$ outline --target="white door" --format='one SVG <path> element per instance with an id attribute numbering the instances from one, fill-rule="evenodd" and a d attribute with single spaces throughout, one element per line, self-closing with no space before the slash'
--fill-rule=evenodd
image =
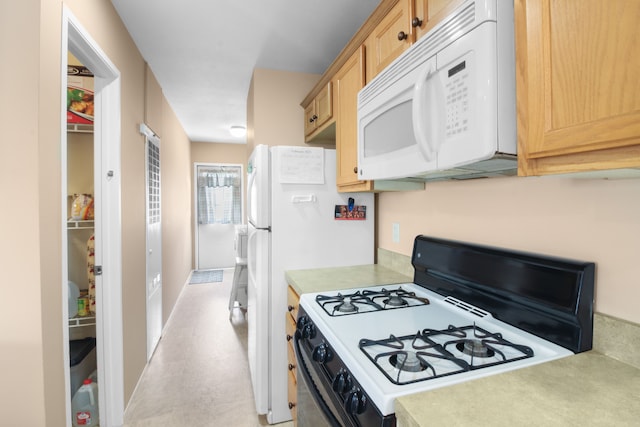
<path id="1" fill-rule="evenodd" d="M 95 77 L 94 85 L 95 115 L 94 127 L 95 221 L 95 266 L 100 268 L 95 277 L 96 291 L 96 327 L 100 425 L 107 427 L 123 425 L 124 419 L 124 389 L 122 323 L 122 228 L 120 211 L 121 190 L 120 139 L 121 95 L 120 72 L 67 8 L 63 6 L 62 21 L 62 45 L 92 71 Z M 65 377 L 69 378 L 68 324 L 66 317 L 68 313 L 68 302 L 67 269 L 63 268 L 62 286 L 63 290 L 62 310 L 65 317 L 63 334 Z M 67 131 L 66 114 L 61 114 L 62 167 L 66 171 L 66 137 Z M 67 76 L 63 71 L 60 98 L 62 105 L 66 106 L 67 96 L 66 84 Z M 62 237 L 63 249 L 63 264 L 67 265 L 67 232 Z M 66 399 L 67 425 L 71 425 L 71 398 Z M 63 49 L 60 54 L 63 70 L 67 69 L 67 51 Z M 67 196 L 62 201 L 63 218 L 67 211 Z M 70 394 L 70 383 L 68 379 L 65 383 L 66 395 Z M 62 188 L 66 190 L 67 178 L 63 173 Z"/>
<path id="2" fill-rule="evenodd" d="M 269 344 L 269 321 L 268 317 L 270 296 L 269 282 L 269 250 L 271 234 L 267 229 L 257 229 L 250 223 L 248 229 L 247 257 L 248 273 L 248 286 L 247 293 L 248 297 L 247 310 L 248 322 L 247 342 L 248 359 L 257 414 L 267 414 L 270 408 L 269 403 L 269 387 L 270 383 L 269 372 L 270 353 Z"/>
<path id="3" fill-rule="evenodd" d="M 235 263 L 235 226 L 242 223 L 243 213 L 242 191 L 243 185 L 243 165 L 229 164 L 210 164 L 196 163 L 194 168 L 196 225 L 196 269 L 208 269 L 233 267 Z"/>
<path id="4" fill-rule="evenodd" d="M 160 339 L 162 330 L 162 247 L 161 224 L 161 197 L 160 174 L 160 139 L 148 127 L 141 125 L 141 131 L 146 137 L 145 147 L 146 151 L 146 160 L 145 164 L 146 176 L 146 269 L 147 349 L 147 361 L 150 359 Z"/>

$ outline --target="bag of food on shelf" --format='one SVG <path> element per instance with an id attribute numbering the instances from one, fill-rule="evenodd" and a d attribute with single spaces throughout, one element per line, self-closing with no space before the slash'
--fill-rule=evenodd
<path id="1" fill-rule="evenodd" d="M 76 195 L 76 196 L 72 204 L 71 215 L 71 219 L 76 220 L 94 220 L 94 212 L 93 199 L 90 195 L 86 194 L 81 195 Z"/>

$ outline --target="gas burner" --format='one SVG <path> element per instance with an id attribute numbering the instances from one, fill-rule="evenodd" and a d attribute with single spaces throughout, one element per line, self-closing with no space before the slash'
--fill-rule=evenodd
<path id="1" fill-rule="evenodd" d="M 494 350 L 487 346 L 482 340 L 474 339 L 466 339 L 462 342 L 458 342 L 456 345 L 457 349 L 465 354 L 475 357 L 493 357 L 495 354 Z"/>
<path id="2" fill-rule="evenodd" d="M 358 311 L 359 309 L 356 305 L 352 303 L 350 299 L 348 299 L 341 303 L 336 306 L 334 310 L 337 311 L 344 313 L 353 313 Z"/>
<path id="3" fill-rule="evenodd" d="M 395 296 L 391 296 L 383 301 L 384 304 L 390 306 L 395 307 L 399 307 L 408 305 L 408 302 L 400 296 L 394 295 Z"/>
<path id="4" fill-rule="evenodd" d="M 400 370 L 403 370 L 411 372 L 419 372 L 427 369 L 427 365 L 423 363 L 417 353 L 413 351 L 402 351 L 397 354 L 391 356 L 389 361 L 393 365 Z"/>

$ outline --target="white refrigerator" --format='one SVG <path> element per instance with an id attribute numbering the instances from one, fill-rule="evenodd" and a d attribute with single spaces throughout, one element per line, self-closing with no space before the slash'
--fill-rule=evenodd
<path id="1" fill-rule="evenodd" d="M 257 412 L 266 416 L 270 424 L 291 420 L 287 396 L 287 347 L 284 316 L 287 312 L 287 285 L 284 274 L 286 270 L 372 264 L 374 260 L 374 196 L 370 193 L 338 193 L 336 189 L 336 150 L 311 147 L 294 147 L 257 145 L 248 162 L 247 206 L 248 210 L 248 357 Z M 366 217 L 362 213 L 366 208 Z"/>

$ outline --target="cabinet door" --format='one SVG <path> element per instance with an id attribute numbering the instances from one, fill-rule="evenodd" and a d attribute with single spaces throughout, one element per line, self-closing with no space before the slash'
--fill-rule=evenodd
<path id="1" fill-rule="evenodd" d="M 640 166 L 640 77 L 640 34 L 637 23 L 640 12 L 640 0 L 583 0 L 579 1 L 515 0 L 517 76 L 518 150 L 520 175 L 536 175 Z"/>
<path id="2" fill-rule="evenodd" d="M 351 57 L 336 74 L 333 81 L 335 91 L 336 113 L 337 184 L 340 190 L 345 190 L 349 187 L 357 187 L 351 191 L 360 191 L 367 190 L 368 181 L 358 181 L 357 176 L 357 96 L 359 91 L 364 85 L 364 48 L 362 45 Z"/>
<path id="3" fill-rule="evenodd" d="M 437 24 L 450 14 L 455 8 L 464 2 L 464 0 L 415 0 L 415 14 L 411 21 L 412 25 L 415 29 L 416 36 L 416 40 L 418 39 L 428 32 Z"/>
<path id="4" fill-rule="evenodd" d="M 289 285 L 287 296 L 287 309 L 295 324 L 297 319 L 299 304 L 299 297 L 295 290 Z"/>
<path id="5" fill-rule="evenodd" d="M 369 82 L 381 71 L 411 45 L 414 39 L 414 35 L 412 31 L 411 22 L 413 3 L 414 0 L 400 0 L 389 12 L 375 28 L 365 41 L 366 53 L 366 81 Z"/>
<path id="6" fill-rule="evenodd" d="M 333 117 L 332 87 L 331 81 L 329 82 L 324 90 L 323 90 L 316 96 L 315 101 L 317 118 L 316 121 L 316 127 L 320 127 L 330 119 Z"/>
<path id="7" fill-rule="evenodd" d="M 316 105 L 314 100 L 305 108 L 304 113 L 304 128 L 305 136 L 311 135 L 316 128 Z"/>

